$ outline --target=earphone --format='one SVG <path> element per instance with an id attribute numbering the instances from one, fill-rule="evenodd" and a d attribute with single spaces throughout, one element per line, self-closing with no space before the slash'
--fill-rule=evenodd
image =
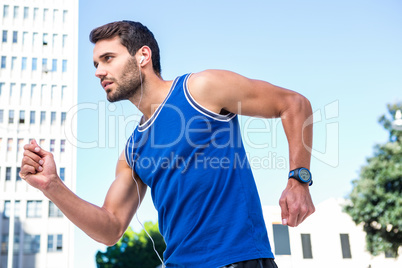
<path id="1" fill-rule="evenodd" d="M 146 56 L 141 56 L 140 63 L 139 61 L 140 64 L 144 61 L 145 57 Z"/>

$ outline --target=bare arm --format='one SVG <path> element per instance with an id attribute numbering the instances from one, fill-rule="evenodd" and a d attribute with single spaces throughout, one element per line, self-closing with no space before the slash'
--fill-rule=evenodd
<path id="1" fill-rule="evenodd" d="M 189 90 L 196 100 L 209 109 L 219 114 L 223 109 L 234 113 L 251 116 L 258 116 L 266 118 L 280 117 L 286 134 L 289 145 L 289 162 L 290 170 L 301 167 L 310 168 L 311 153 L 306 149 L 312 147 L 312 124 L 303 129 L 303 124 L 312 113 L 311 105 L 305 97 L 293 91 L 282 88 L 263 81 L 250 79 L 231 72 L 218 70 L 208 70 L 203 72 L 197 73 L 192 75 L 189 81 Z M 283 223 L 292 226 L 297 226 L 307 217 L 313 213 L 315 209 L 310 196 L 308 185 L 299 183 L 296 180 L 290 179 L 280 199 Z"/>
<path id="2" fill-rule="evenodd" d="M 34 187 L 42 191 L 75 225 L 81 229 L 96 241 L 109 245 L 114 245 L 120 238 L 128 226 L 138 206 L 146 192 L 146 185 L 137 177 L 139 189 L 140 197 L 138 196 L 136 185 L 132 177 L 132 169 L 126 164 L 123 153 L 119 158 L 116 169 L 116 177 L 107 194 L 104 203 L 102 207 L 94 205 L 80 198 L 69 189 L 65 185 L 58 176 L 52 154 L 42 149 L 34 141 L 29 144 L 24 146 L 25 151 L 20 173 L 21 177 Z"/>

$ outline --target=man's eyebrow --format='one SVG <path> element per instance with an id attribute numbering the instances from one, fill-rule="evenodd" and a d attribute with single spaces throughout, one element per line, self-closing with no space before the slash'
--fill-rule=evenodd
<path id="1" fill-rule="evenodd" d="M 116 53 L 110 52 L 106 52 L 102 54 L 97 58 L 101 59 L 109 55 L 113 55 Z M 96 69 L 98 63 L 99 62 L 95 61 L 93 63 Z"/>
<path id="2" fill-rule="evenodd" d="M 114 55 L 116 53 L 112 52 L 106 52 L 102 54 L 99 56 L 99 59 L 101 59 L 105 57 L 106 56 L 110 55 Z"/>

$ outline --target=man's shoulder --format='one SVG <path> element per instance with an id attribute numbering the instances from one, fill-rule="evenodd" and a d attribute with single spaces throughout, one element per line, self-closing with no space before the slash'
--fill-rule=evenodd
<path id="1" fill-rule="evenodd" d="M 235 74 L 232 72 L 227 70 L 215 69 L 207 69 L 196 73 L 192 73 L 190 79 L 193 80 L 203 83 L 207 82 L 211 82 L 218 81 L 226 76 L 233 74 Z"/>
<path id="2" fill-rule="evenodd" d="M 192 90 L 201 91 L 202 93 L 213 94 L 216 89 L 222 87 L 225 81 L 235 74 L 235 73 L 226 70 L 210 69 L 209 69 L 195 73 L 192 73 L 189 79 L 188 83 Z"/>
<path id="3" fill-rule="evenodd" d="M 229 71 L 212 69 L 208 69 L 197 73 L 192 73 L 188 80 L 188 89 L 195 100 L 207 108 L 215 112 L 219 113 L 222 108 L 221 101 L 223 94 L 225 77 L 231 73 Z"/>

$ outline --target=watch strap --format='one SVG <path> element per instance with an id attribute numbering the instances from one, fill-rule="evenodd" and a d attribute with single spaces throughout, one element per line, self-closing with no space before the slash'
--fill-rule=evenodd
<path id="1" fill-rule="evenodd" d="M 288 179 L 293 178 L 297 180 L 302 183 L 309 183 L 309 185 L 310 187 L 313 183 L 311 172 L 306 168 L 300 167 L 302 168 L 297 168 L 293 170 L 292 169 L 289 173 Z M 306 182 L 300 178 L 300 170 L 301 170 L 304 169 L 308 171 L 310 175 L 310 180 Z"/>

